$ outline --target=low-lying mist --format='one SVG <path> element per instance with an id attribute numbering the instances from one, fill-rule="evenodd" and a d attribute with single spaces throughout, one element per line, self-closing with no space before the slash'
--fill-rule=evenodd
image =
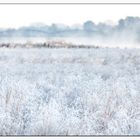
<path id="1" fill-rule="evenodd" d="M 131 47 L 135 48 L 139 48 L 140 44 L 140 18 L 138 17 L 131 17 L 129 16 L 124 19 L 120 19 L 116 25 L 111 25 L 104 23 L 100 23 L 96 24 L 92 21 L 87 21 L 84 23 L 78 26 L 69 26 L 61 24 L 43 25 L 45 24 L 35 24 L 25 27 L 21 27 L 17 29 L 0 29 L 0 42 L 3 43 L 19 43 L 34 42 L 32 43 L 55 41 L 64 42 L 72 44 L 81 45 L 92 45 L 106 47 L 117 47 L 124 48 L 126 47 L 131 48 Z"/>
<path id="2" fill-rule="evenodd" d="M 62 44 L 62 48 L 63 48 L 65 44 L 70 45 L 74 45 L 78 46 L 79 45 L 83 45 L 84 47 L 89 46 L 103 47 L 107 47 L 116 48 L 116 47 L 121 48 L 138 48 L 140 47 L 140 43 L 134 40 L 134 38 L 130 38 L 123 40 L 123 38 L 115 38 L 113 37 L 109 39 L 98 38 L 94 38 L 78 37 L 72 38 L 72 37 L 50 38 L 44 38 L 34 37 L 30 37 L 28 38 L 6 38 L 0 39 L 0 43 L 2 44 L 6 43 L 13 44 L 17 43 L 18 44 L 31 44 L 44 43 L 48 44 L 53 42 L 55 44 Z"/>

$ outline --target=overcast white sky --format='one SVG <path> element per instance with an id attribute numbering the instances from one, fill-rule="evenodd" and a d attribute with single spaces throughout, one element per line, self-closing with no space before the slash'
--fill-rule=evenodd
<path id="1" fill-rule="evenodd" d="M 91 20 L 95 22 L 95 23 L 102 22 L 108 22 L 113 21 L 111 22 L 116 23 L 120 18 L 124 18 L 127 16 L 140 16 L 140 5 L 0 5 L 0 28 L 14 28 L 12 27 L 17 28 L 21 26 L 25 26 L 29 25 L 33 23 L 44 23 L 49 25 L 53 23 L 61 23 L 69 25 L 77 24 L 81 24 L 87 20 Z"/>

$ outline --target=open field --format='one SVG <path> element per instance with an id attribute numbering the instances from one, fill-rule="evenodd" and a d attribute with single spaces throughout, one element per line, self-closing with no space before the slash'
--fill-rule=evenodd
<path id="1" fill-rule="evenodd" d="M 12 49 L 6 48 L 0 48 L 0 135 L 140 135 L 140 49 L 130 49 L 108 48 L 89 48 L 91 49 L 65 48 L 54 49 L 44 48 L 16 48 Z"/>

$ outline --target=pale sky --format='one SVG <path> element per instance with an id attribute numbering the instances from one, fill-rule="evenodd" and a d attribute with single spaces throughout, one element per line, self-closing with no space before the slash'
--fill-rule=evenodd
<path id="1" fill-rule="evenodd" d="M 49 25 L 53 23 L 60 23 L 68 25 L 79 24 L 84 24 L 82 23 L 88 20 L 91 20 L 96 23 L 101 22 L 108 22 L 112 21 L 115 25 L 120 18 L 124 18 L 127 16 L 140 16 L 140 5 L 0 5 L 0 28 L 17 28 L 21 26 L 27 26 L 33 23 L 43 23 Z"/>

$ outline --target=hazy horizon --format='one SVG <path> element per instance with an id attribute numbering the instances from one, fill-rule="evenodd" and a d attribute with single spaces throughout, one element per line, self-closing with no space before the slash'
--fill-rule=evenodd
<path id="1" fill-rule="evenodd" d="M 75 43 L 86 44 L 102 45 L 107 46 L 106 45 L 125 46 L 138 45 L 139 47 L 140 41 L 140 19 L 139 12 L 140 14 L 140 9 L 138 5 L 0 5 L 0 38 L 2 41 L 19 40 L 21 38 L 25 38 L 28 40 L 33 37 L 42 39 L 47 40 L 59 38 L 66 41 Z"/>
<path id="2" fill-rule="evenodd" d="M 5 42 L 13 42 L 32 41 L 30 40 L 37 42 L 51 40 L 63 40 L 63 41 L 72 43 L 77 44 L 107 46 L 118 46 L 122 47 L 129 46 L 138 46 L 139 48 L 140 40 L 140 17 L 131 16 L 127 16 L 127 17 L 119 19 L 116 24 L 112 25 L 103 22 L 97 23 L 91 20 L 85 21 L 81 24 L 78 24 L 74 26 L 70 26 L 65 24 L 59 24 L 53 23 L 50 25 L 48 25 L 44 23 L 36 23 L 32 24 L 29 26 L 24 26 L 17 29 L 11 28 L 4 29 L 0 28 L 0 41 Z"/>

